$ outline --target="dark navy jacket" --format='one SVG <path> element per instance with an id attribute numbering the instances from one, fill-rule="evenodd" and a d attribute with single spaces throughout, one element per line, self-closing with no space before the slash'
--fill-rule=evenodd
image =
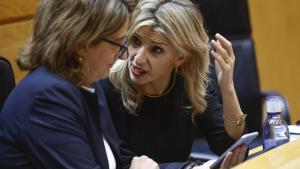
<path id="1" fill-rule="evenodd" d="M 74 169 L 108 169 L 108 163 L 102 136 L 104 135 L 110 146 L 114 154 L 116 160 L 117 168 L 121 168 L 119 145 L 119 141 L 111 121 L 110 116 L 105 106 L 105 101 L 100 87 L 96 87 L 98 95 L 86 91 L 57 75 L 49 72 L 43 68 L 38 68 L 25 77 L 13 91 L 7 99 L 2 110 L 0 117 L 0 169 L 14 168 L 23 169 L 57 169 L 61 168 Z"/>

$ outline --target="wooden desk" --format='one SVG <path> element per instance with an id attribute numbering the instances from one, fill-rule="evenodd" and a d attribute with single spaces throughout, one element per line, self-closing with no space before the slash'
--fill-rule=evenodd
<path id="1" fill-rule="evenodd" d="M 300 140 L 296 140 L 283 145 L 264 153 L 237 166 L 233 168 L 236 169 L 273 169 L 277 168 L 284 169 L 293 169 L 300 168 Z"/>

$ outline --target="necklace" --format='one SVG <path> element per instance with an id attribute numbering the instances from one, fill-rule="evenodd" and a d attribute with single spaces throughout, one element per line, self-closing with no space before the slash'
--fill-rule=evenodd
<path id="1" fill-rule="evenodd" d="M 156 98 L 164 96 L 168 94 L 173 88 L 175 84 L 176 80 L 176 73 L 172 73 L 174 74 L 171 80 L 172 80 L 172 84 L 170 84 L 165 92 L 159 95 L 151 95 L 145 94 L 145 96 L 153 98 Z"/>

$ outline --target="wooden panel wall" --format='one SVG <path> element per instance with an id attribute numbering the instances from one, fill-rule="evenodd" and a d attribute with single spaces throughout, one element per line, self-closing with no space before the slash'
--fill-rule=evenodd
<path id="1" fill-rule="evenodd" d="M 28 40 L 31 31 L 32 25 L 32 18 L 34 14 L 38 0 L 1 0 L 0 3 L 0 55 L 8 59 L 12 63 L 17 83 L 21 80 L 27 72 L 23 72 L 19 70 L 15 63 L 14 57 L 18 54 L 19 50 Z"/>
<path id="2" fill-rule="evenodd" d="M 300 119 L 300 39 L 300 24 L 299 20 L 300 16 L 300 0 L 248 0 L 252 25 L 253 34 L 256 45 L 256 51 L 260 77 L 262 89 L 267 90 L 276 90 L 282 93 L 288 100 L 290 107 L 293 123 Z"/>
<path id="3" fill-rule="evenodd" d="M 26 20 L 31 19 L 35 11 L 37 0 L 1 0 L 0 3 L 0 25 L 19 21 L 22 20 Z"/>

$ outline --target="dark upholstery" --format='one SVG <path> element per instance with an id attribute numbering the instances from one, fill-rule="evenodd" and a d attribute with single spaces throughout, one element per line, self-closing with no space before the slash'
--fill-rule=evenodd
<path id="1" fill-rule="evenodd" d="M 1 110 L 6 98 L 9 94 L 12 89 L 14 88 L 15 84 L 15 80 L 13 72 L 11 65 L 8 60 L 0 56 L 0 110 Z"/>
<path id="2" fill-rule="evenodd" d="M 246 0 L 197 0 L 195 1 L 198 5 L 205 19 L 205 24 L 209 35 L 213 35 L 218 32 L 225 36 L 239 35 L 240 36 L 247 36 L 251 34 L 251 29 L 249 19 L 248 8 Z"/>

